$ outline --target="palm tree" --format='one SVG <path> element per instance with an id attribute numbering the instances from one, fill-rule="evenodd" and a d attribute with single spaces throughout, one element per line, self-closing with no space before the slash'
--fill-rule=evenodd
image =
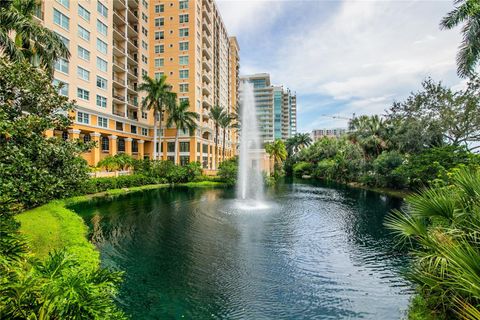
<path id="1" fill-rule="evenodd" d="M 274 172 L 276 176 L 278 171 L 283 161 L 286 159 L 287 155 L 287 151 L 285 145 L 283 141 L 279 139 L 278 139 L 271 143 L 267 143 L 265 146 L 265 150 L 270 156 L 270 158 L 274 160 Z"/>
<path id="2" fill-rule="evenodd" d="M 222 161 L 226 160 L 225 159 L 225 148 L 226 132 L 228 128 L 233 124 L 231 123 L 235 120 L 235 116 L 231 116 L 224 112 L 224 115 L 220 118 L 219 125 L 223 130 L 223 150 Z"/>
<path id="3" fill-rule="evenodd" d="M 222 118 L 225 114 L 223 108 L 217 105 L 216 105 L 212 107 L 210 111 L 209 116 L 213 121 L 215 126 L 215 163 L 214 168 L 217 168 L 218 162 L 218 135 L 220 124 L 220 122 Z"/>
<path id="4" fill-rule="evenodd" d="M 0 8 L 0 51 L 2 56 L 12 61 L 27 60 L 35 66 L 43 68 L 52 76 L 53 74 L 54 63 L 60 58 L 68 59 L 70 56 L 69 50 L 58 35 L 54 32 L 44 27 L 33 18 L 39 4 L 36 0 L 16 0 L 12 1 L 5 1 Z"/>
<path id="5" fill-rule="evenodd" d="M 292 155 L 296 153 L 302 149 L 311 145 L 312 141 L 312 140 L 309 134 L 305 133 L 303 134 L 299 133 L 287 139 L 285 144 L 289 155 Z"/>
<path id="6" fill-rule="evenodd" d="M 170 127 L 174 124 L 176 128 L 175 145 L 175 150 L 174 163 L 177 164 L 177 154 L 178 138 L 180 130 L 184 131 L 188 130 L 191 132 L 195 130 L 197 126 L 197 122 L 200 118 L 199 114 L 195 112 L 189 111 L 190 106 L 188 100 L 180 101 L 180 105 L 176 103 L 169 108 L 169 116 L 167 122 L 167 126 Z"/>
<path id="7" fill-rule="evenodd" d="M 385 134 L 386 132 L 386 124 L 384 120 L 377 115 L 369 116 L 364 115 L 353 119 L 350 124 L 353 129 L 349 136 L 350 140 L 354 143 L 358 143 L 364 150 L 366 156 L 377 156 L 388 147 L 388 142 Z"/>
<path id="8" fill-rule="evenodd" d="M 480 5 L 478 1 L 474 0 L 455 0 L 455 9 L 448 13 L 441 21 L 440 25 L 441 29 L 451 29 L 462 23 L 464 23 L 462 30 L 463 40 L 459 48 L 459 51 L 457 55 L 457 72 L 459 76 L 464 77 L 471 76 L 474 72 L 476 66 L 480 58 Z"/>
<path id="9" fill-rule="evenodd" d="M 146 92 L 148 94 L 142 102 L 141 109 L 147 111 L 153 110 L 154 120 L 154 155 L 153 159 L 156 160 L 158 155 L 157 140 L 157 127 L 159 121 L 160 133 L 162 129 L 162 118 L 164 110 L 171 108 L 175 102 L 176 94 L 171 91 L 172 86 L 166 82 L 166 76 L 161 76 L 163 77 L 153 79 L 144 74 L 143 79 L 144 82 L 139 85 L 138 90 Z"/>

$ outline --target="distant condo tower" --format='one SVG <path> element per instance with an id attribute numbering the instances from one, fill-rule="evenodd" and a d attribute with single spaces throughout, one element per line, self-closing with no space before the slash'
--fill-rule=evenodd
<path id="1" fill-rule="evenodd" d="M 258 74 L 248 75 L 240 77 L 240 82 L 247 82 L 252 84 L 254 88 L 257 116 L 260 129 L 260 135 L 263 142 L 271 142 L 277 139 L 285 140 L 291 137 L 297 133 L 297 103 L 296 94 L 286 87 L 279 85 L 271 85 L 270 75 L 267 73 L 260 73 Z"/>

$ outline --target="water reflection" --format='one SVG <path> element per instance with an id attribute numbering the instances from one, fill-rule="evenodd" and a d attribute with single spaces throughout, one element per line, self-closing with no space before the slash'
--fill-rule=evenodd
<path id="1" fill-rule="evenodd" d="M 76 208 L 91 226 L 91 238 L 100 250 L 104 265 L 127 271 L 119 302 L 134 319 L 195 318 L 240 319 L 399 319 L 407 305 L 409 294 L 408 285 L 399 275 L 399 270 L 406 262 L 403 255 L 393 250 L 393 243 L 382 225 L 384 215 L 392 208 L 402 205 L 400 201 L 362 190 L 301 183 L 281 184 L 267 195 L 273 205 L 270 209 L 257 212 L 239 212 L 235 207 L 234 191 L 230 190 L 210 189 L 163 189 L 111 199 Z"/>

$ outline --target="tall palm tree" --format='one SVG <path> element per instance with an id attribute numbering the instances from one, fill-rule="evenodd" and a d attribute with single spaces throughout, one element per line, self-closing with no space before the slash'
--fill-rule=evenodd
<path id="1" fill-rule="evenodd" d="M 0 55 L 12 61 L 27 60 L 35 66 L 43 68 L 52 76 L 55 62 L 60 58 L 68 59 L 70 56 L 69 50 L 58 35 L 54 32 L 42 26 L 39 22 L 34 19 L 35 12 L 39 5 L 38 0 L 14 0 L 12 1 L 2 1 L 3 5 L 0 8 Z"/>
<path id="2" fill-rule="evenodd" d="M 285 145 L 283 141 L 279 139 L 278 139 L 271 143 L 267 143 L 265 146 L 265 150 L 270 156 L 270 158 L 274 160 L 274 172 L 276 176 L 277 174 L 279 169 L 284 160 L 286 159 L 287 155 L 287 151 Z"/>
<path id="3" fill-rule="evenodd" d="M 369 116 L 364 115 L 359 117 L 354 118 L 351 122 L 352 131 L 349 135 L 350 140 L 355 143 L 358 143 L 364 150 L 366 156 L 377 156 L 388 147 L 388 143 L 386 135 L 386 123 L 379 115 Z"/>
<path id="4" fill-rule="evenodd" d="M 226 160 L 225 159 L 225 148 L 226 132 L 227 130 L 232 124 L 235 119 L 234 117 L 224 112 L 224 115 L 220 118 L 219 125 L 223 130 L 223 150 L 222 161 Z"/>
<path id="5" fill-rule="evenodd" d="M 450 12 L 441 20 L 440 25 L 441 29 L 451 29 L 462 23 L 465 25 L 462 27 L 463 40 L 459 48 L 459 51 L 457 55 L 457 72 L 459 76 L 464 77 L 472 75 L 480 58 L 480 3 L 476 0 L 454 0 L 455 9 Z"/>
<path id="6" fill-rule="evenodd" d="M 153 159 L 156 160 L 158 155 L 157 140 L 157 128 L 159 124 L 160 133 L 162 129 L 162 119 L 163 113 L 166 109 L 170 109 L 175 102 L 176 94 L 171 91 L 172 86 L 166 82 L 166 76 L 153 79 L 144 74 L 143 81 L 139 86 L 137 90 L 146 92 L 148 94 L 142 102 L 141 109 L 147 111 L 153 110 L 154 120 L 154 155 Z"/>
<path id="7" fill-rule="evenodd" d="M 214 169 L 217 168 L 218 164 L 218 134 L 221 120 L 225 115 L 223 108 L 217 105 L 216 105 L 211 108 L 209 113 L 209 117 L 213 120 L 215 128 L 215 162 Z"/>
<path id="8" fill-rule="evenodd" d="M 189 111 L 190 106 L 188 100 L 184 100 L 178 104 L 176 103 L 168 109 L 169 115 L 167 122 L 167 126 L 171 128 L 174 124 L 176 128 L 175 145 L 175 150 L 174 163 L 177 164 L 177 156 L 178 138 L 180 130 L 184 131 L 188 130 L 191 132 L 197 128 L 197 122 L 200 118 L 199 114 L 195 112 Z"/>
<path id="9" fill-rule="evenodd" d="M 296 141 L 298 150 L 300 150 L 307 147 L 311 145 L 312 141 L 312 140 L 309 134 L 307 133 L 299 133 L 295 135 L 296 137 Z"/>

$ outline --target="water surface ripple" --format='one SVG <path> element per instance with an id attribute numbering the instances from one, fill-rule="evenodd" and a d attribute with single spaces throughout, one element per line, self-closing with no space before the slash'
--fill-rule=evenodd
<path id="1" fill-rule="evenodd" d="M 338 187 L 334 188 L 302 183 L 283 184 L 269 194 L 269 208 L 252 212 L 239 210 L 232 190 L 210 189 L 160 189 L 80 206 L 75 208 L 85 218 L 91 229 L 91 239 L 100 250 L 104 266 L 126 271 L 118 302 L 133 319 L 399 319 L 404 315 L 411 291 L 408 283 L 402 279 L 400 271 L 407 263 L 403 253 L 394 250 L 391 237 L 382 225 L 385 214 L 391 209 L 401 205 L 400 201 L 366 191 Z"/>

